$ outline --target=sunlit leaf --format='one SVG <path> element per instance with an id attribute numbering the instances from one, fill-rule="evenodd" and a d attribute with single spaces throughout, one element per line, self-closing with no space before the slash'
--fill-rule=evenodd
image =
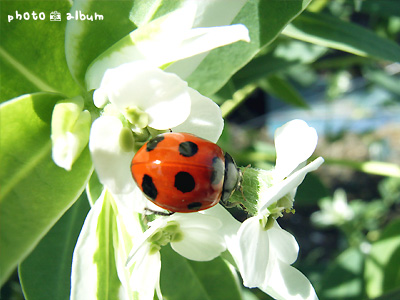
<path id="1" fill-rule="evenodd" d="M 0 23 L 1 44 L 0 49 L 1 90 L 0 95 L 1 101 L 13 98 L 23 94 L 42 91 L 53 92 L 60 92 L 71 97 L 78 93 L 79 89 L 69 73 L 65 58 L 65 39 L 66 15 L 71 6 L 70 1 L 62 0 L 58 1 L 0 1 L 0 9 L 2 16 Z M 61 21 L 50 21 L 50 15 L 51 11 L 58 11 L 61 15 Z"/>
<path id="2" fill-rule="evenodd" d="M 334 262 L 330 266 L 328 270 L 324 274 L 321 285 L 321 291 L 319 295 L 322 299 L 339 299 L 348 300 L 365 299 L 363 280 L 364 255 L 360 250 L 349 248 L 338 256 Z"/>
<path id="3" fill-rule="evenodd" d="M 377 297 L 387 292 L 394 290 L 400 286 L 400 271 L 399 267 L 400 255 L 400 219 L 396 219 L 386 227 L 380 239 L 373 244 L 365 265 L 365 273 L 364 273 L 366 284 L 366 291 L 369 297 L 372 298 Z"/>
<path id="4" fill-rule="evenodd" d="M 50 125 L 52 111 L 56 102 L 64 97 L 57 94 L 40 93 L 20 97 L 2 104 L 0 108 L 2 126 L 0 128 L 0 157 L 2 164 L 0 171 L 0 253 L 1 283 L 5 280 L 16 266 L 20 262 L 26 257 L 39 241 L 81 194 L 92 171 L 92 165 L 89 152 L 87 147 L 73 166 L 72 170 L 68 172 L 54 164 L 51 157 Z"/>

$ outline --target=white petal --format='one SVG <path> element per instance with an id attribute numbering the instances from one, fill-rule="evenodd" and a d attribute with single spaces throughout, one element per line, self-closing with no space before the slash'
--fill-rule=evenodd
<path id="1" fill-rule="evenodd" d="M 119 135 L 123 126 L 120 120 L 117 118 L 109 116 L 104 116 L 95 120 L 92 126 L 90 136 L 89 147 L 95 168 L 101 183 L 107 186 L 114 194 L 127 193 L 132 192 L 135 184 L 130 171 L 130 164 L 133 157 L 133 152 L 124 152 L 121 148 L 119 142 Z"/>
<path id="2" fill-rule="evenodd" d="M 66 132 L 64 135 L 52 140 L 53 144 L 52 151 L 52 159 L 58 166 L 70 171 L 72 167 L 72 165 L 75 160 L 77 156 L 79 144 L 79 140 L 77 136 L 70 132 Z"/>
<path id="3" fill-rule="evenodd" d="M 139 294 L 138 298 L 142 300 L 153 300 L 154 296 L 155 289 L 159 286 L 159 280 L 160 276 L 161 264 L 160 254 L 159 252 L 149 255 L 149 249 L 143 248 L 140 253 L 137 253 L 137 257 L 135 259 L 135 263 L 130 281 L 131 289 Z"/>
<path id="4" fill-rule="evenodd" d="M 239 243 L 238 255 L 235 259 L 242 277 L 244 285 L 250 288 L 261 286 L 266 278 L 268 266 L 270 262 L 269 258 L 270 244 L 268 233 L 268 231 L 263 230 L 257 217 L 251 217 L 242 223 L 238 233 Z"/>
<path id="5" fill-rule="evenodd" d="M 195 16 L 196 9 L 196 5 L 185 5 L 185 6 L 140 27 L 132 32 L 94 61 L 89 67 L 85 77 L 88 90 L 97 89 L 104 80 L 104 75 L 107 70 L 129 62 L 144 60 L 153 66 L 158 67 L 171 61 L 170 58 L 174 56 L 188 31 L 189 32 L 192 27 Z"/>
<path id="6" fill-rule="evenodd" d="M 248 30 L 243 24 L 237 24 L 235 25 L 205 28 L 196 28 L 189 31 L 179 48 L 173 54 L 169 59 L 169 61 L 175 61 L 190 57 L 223 46 L 239 41 L 243 41 L 250 42 L 250 39 Z M 173 72 L 174 68 L 169 68 L 168 71 Z"/>
<path id="7" fill-rule="evenodd" d="M 103 195 L 95 203 L 89 212 L 86 218 L 73 253 L 71 279 L 71 300 L 83 300 L 81 299 L 93 300 L 97 299 L 98 284 L 97 275 L 98 270 L 94 258 L 98 246 L 97 235 L 97 224 L 99 215 L 101 211 L 104 200 Z"/>
<path id="8" fill-rule="evenodd" d="M 158 129 L 166 129 L 171 128 L 180 124 L 187 119 L 190 112 L 191 101 L 187 83 L 174 74 L 168 73 L 143 61 L 124 64 L 116 68 L 108 70 L 105 74 L 104 79 L 107 83 L 108 95 L 109 100 L 123 112 L 125 108 L 132 106 L 137 107 L 146 112 L 150 116 L 149 126 Z"/>
<path id="9" fill-rule="evenodd" d="M 222 26 L 231 24 L 235 17 L 248 0 L 230 0 L 228 5 L 226 4 L 226 0 L 193 0 L 197 5 L 196 18 L 193 25 L 193 28 L 206 27 Z M 183 79 L 187 78 L 200 64 L 204 58 L 208 55 L 209 51 L 186 58 L 175 62 L 166 69 L 168 71 L 177 74 Z M 193 47 L 191 47 L 195 51 L 197 50 Z M 241 40 L 245 40 L 244 36 Z"/>
<path id="10" fill-rule="evenodd" d="M 183 123 L 171 129 L 175 132 L 186 132 L 194 134 L 205 139 L 209 140 L 213 142 L 217 142 L 221 134 L 223 129 L 224 123 L 221 112 L 220 107 L 210 99 L 202 95 L 193 89 L 189 88 L 189 92 L 191 99 L 191 108 L 189 116 Z"/>
<path id="11" fill-rule="evenodd" d="M 273 250 L 277 258 L 286 263 L 291 264 L 296 261 L 298 255 L 299 247 L 293 235 L 286 231 L 281 228 L 275 220 L 274 226 L 268 230 L 270 241 L 270 247 L 272 252 Z"/>
<path id="12" fill-rule="evenodd" d="M 171 242 L 171 246 L 176 252 L 185 257 L 191 260 L 198 261 L 208 261 L 213 259 L 219 256 L 226 248 L 223 237 L 218 233 L 214 231 L 210 230 L 206 230 L 199 228 L 193 228 L 187 231 L 183 231 L 184 237 L 182 241 L 176 242 Z"/>
<path id="13" fill-rule="evenodd" d="M 218 229 L 225 235 L 231 236 L 236 234 L 238 231 L 242 223 L 236 220 L 221 204 L 217 204 L 211 208 L 204 210 L 198 213 L 208 215 L 218 219 L 222 224 L 221 228 Z"/>
<path id="14" fill-rule="evenodd" d="M 219 230 L 223 223 L 218 219 L 212 216 L 198 213 L 193 214 L 176 214 L 171 217 L 170 220 L 175 220 L 180 223 L 180 228 L 183 234 L 183 239 L 178 242 L 171 242 L 171 245 L 174 250 L 181 255 L 189 259 L 197 261 L 208 261 L 214 259 L 227 249 L 225 243 L 223 236 Z"/>
<path id="15" fill-rule="evenodd" d="M 273 271 L 273 275 L 269 279 L 260 289 L 274 298 L 280 300 L 314 300 L 318 299 L 313 287 L 307 278 L 299 271 L 293 267 L 279 260 Z"/>
<path id="16" fill-rule="evenodd" d="M 166 221 L 162 218 L 156 220 L 150 223 L 153 223 L 150 228 L 140 235 L 133 241 L 133 246 L 129 254 L 126 262 L 126 266 L 129 267 L 136 263 L 137 260 L 141 260 L 143 255 L 145 255 L 149 250 L 149 244 L 147 240 L 156 230 L 164 225 Z"/>
<path id="17" fill-rule="evenodd" d="M 319 157 L 309 164 L 303 168 L 297 171 L 292 174 L 287 178 L 275 184 L 266 190 L 260 197 L 261 201 L 260 202 L 261 204 L 259 208 L 259 214 L 265 215 L 269 206 L 273 203 L 277 201 L 281 198 L 295 189 L 301 184 L 305 177 L 307 173 L 316 170 L 324 161 L 322 157 Z"/>
<path id="18" fill-rule="evenodd" d="M 314 151 L 316 147 L 318 138 L 316 130 L 313 128 L 308 126 L 305 121 L 297 119 L 289 122 L 279 128 L 275 132 L 275 145 L 277 157 L 275 171 L 279 180 L 286 177 L 297 168 L 300 164 L 308 159 Z"/>

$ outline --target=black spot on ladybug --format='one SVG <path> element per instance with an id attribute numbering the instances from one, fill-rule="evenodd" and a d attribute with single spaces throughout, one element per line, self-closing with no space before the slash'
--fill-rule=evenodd
<path id="1" fill-rule="evenodd" d="M 150 151 L 154 150 L 161 141 L 165 139 L 166 138 L 162 135 L 159 135 L 155 137 L 148 142 L 146 146 L 146 151 L 150 152 Z"/>
<path id="2" fill-rule="evenodd" d="M 187 141 L 179 144 L 179 154 L 185 157 L 189 157 L 193 156 L 198 152 L 198 148 L 197 144 L 194 143 L 189 141 Z"/>
<path id="3" fill-rule="evenodd" d="M 155 201 L 156 197 L 157 199 L 158 192 L 153 182 L 152 177 L 146 174 L 143 176 L 142 185 L 142 189 L 145 194 L 152 200 Z"/>
<path id="4" fill-rule="evenodd" d="M 210 180 L 212 185 L 216 185 L 220 183 L 222 180 L 224 176 L 225 169 L 224 164 L 220 158 L 218 157 L 214 157 L 212 161 L 212 171 Z"/>
<path id="5" fill-rule="evenodd" d="M 202 205 L 202 203 L 200 202 L 193 202 L 189 204 L 188 203 L 187 208 L 190 210 L 196 210 L 196 211 L 200 209 Z"/>
<path id="6" fill-rule="evenodd" d="M 193 176 L 186 172 L 178 172 L 175 176 L 175 181 L 174 185 L 177 189 L 183 193 L 191 192 L 195 187 L 195 181 L 193 177 Z"/>

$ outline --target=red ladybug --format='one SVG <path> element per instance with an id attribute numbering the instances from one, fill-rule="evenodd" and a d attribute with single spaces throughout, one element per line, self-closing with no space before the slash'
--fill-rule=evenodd
<path id="1" fill-rule="evenodd" d="M 207 209 L 217 204 L 221 200 L 225 203 L 239 186 L 241 182 L 242 174 L 229 154 L 224 152 L 220 147 L 211 142 L 188 133 L 175 133 L 171 132 L 158 135 L 142 146 L 133 158 L 131 165 L 132 176 L 147 198 L 160 207 L 172 212 L 188 213 Z"/>

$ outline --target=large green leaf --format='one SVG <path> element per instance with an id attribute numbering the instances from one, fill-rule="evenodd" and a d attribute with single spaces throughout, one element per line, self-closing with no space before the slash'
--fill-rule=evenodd
<path id="1" fill-rule="evenodd" d="M 365 265 L 365 270 L 366 290 L 369 297 L 373 298 L 396 289 L 400 286 L 400 271 L 399 267 L 400 255 L 400 219 L 396 219 L 386 227 L 380 239 L 373 244 Z"/>
<path id="2" fill-rule="evenodd" d="M 42 300 L 69 299 L 70 291 L 70 282 L 72 259 L 73 250 L 87 214 L 90 208 L 88 201 L 84 192 L 77 202 L 69 209 L 40 242 L 35 249 L 22 263 L 19 267 L 19 275 L 26 300 Z"/>
<path id="3" fill-rule="evenodd" d="M 338 256 L 334 262 L 329 267 L 322 277 L 321 287 L 319 295 L 322 299 L 330 300 L 328 299 L 358 300 L 365 299 L 363 275 L 365 255 L 358 249 L 349 248 Z"/>
<path id="4" fill-rule="evenodd" d="M 60 95 L 44 93 L 27 95 L 8 101 L 0 106 L 1 119 L 0 134 L 0 142 L 1 146 L 0 155 L 1 164 L 0 173 L 0 253 L 0 265 L 1 273 L 0 282 L 3 283 L 13 269 L 23 260 L 61 216 L 74 202 L 82 192 L 92 172 L 92 165 L 89 152 L 87 147 L 73 166 L 72 170 L 68 172 L 54 164 L 51 157 L 50 125 L 52 110 L 56 102 L 64 97 Z"/>
<path id="5" fill-rule="evenodd" d="M 75 79 L 84 87 L 84 79 L 87 68 L 92 61 L 99 55 L 130 32 L 137 27 L 129 19 L 130 11 L 135 0 L 125 1 L 113 1 L 107 0 L 103 1 L 87 0 L 75 0 L 70 13 L 74 18 L 77 13 L 78 19 L 83 14 L 86 16 L 93 16 L 93 21 L 84 21 L 73 19 L 68 20 L 66 32 L 66 52 L 68 65 L 71 72 Z M 104 16 L 101 21 L 98 17 L 95 21 L 96 14 Z"/>
<path id="6" fill-rule="evenodd" d="M 284 29 L 283 34 L 298 39 L 312 43 L 352 53 L 357 55 L 373 57 L 396 62 L 400 61 L 400 46 L 390 40 L 380 37 L 374 32 L 352 23 L 346 22 L 334 17 L 328 15 L 306 12 L 300 16 Z"/>
<path id="7" fill-rule="evenodd" d="M 0 32 L 1 40 L 0 53 L 1 81 L 0 100 L 2 101 L 16 97 L 23 94 L 41 91 L 56 92 L 61 92 L 68 96 L 75 96 L 80 90 L 69 73 L 65 58 L 64 43 L 64 35 L 66 24 L 66 14 L 71 6 L 70 1 L 61 0 L 59 1 L 0 1 L 0 9 L 2 16 L 0 20 Z M 61 13 L 61 21 L 50 21 L 50 14 L 53 10 Z M 22 20 L 17 20 L 17 11 L 19 16 Z M 39 17 L 46 18 L 40 21 Z M 34 21 L 34 17 L 39 18 Z M 29 17 L 29 20 L 24 19 Z"/>
<path id="8" fill-rule="evenodd" d="M 187 79 L 190 86 L 196 89 L 203 94 L 209 96 L 215 93 L 241 68 L 245 65 L 259 52 L 261 48 L 273 41 L 287 24 L 306 8 L 310 0 L 288 1 L 277 1 L 249 0 L 233 21 L 232 24 L 242 23 L 249 29 L 251 42 L 250 43 L 240 42 L 211 51 L 198 67 Z"/>
<path id="9" fill-rule="evenodd" d="M 236 276 L 221 257 L 208 262 L 196 262 L 188 260 L 178 254 L 169 247 L 162 247 L 161 256 L 162 263 L 161 276 L 161 290 L 164 297 L 171 300 L 223 300 L 227 299 L 231 300 L 242 299 L 242 297 Z"/>

